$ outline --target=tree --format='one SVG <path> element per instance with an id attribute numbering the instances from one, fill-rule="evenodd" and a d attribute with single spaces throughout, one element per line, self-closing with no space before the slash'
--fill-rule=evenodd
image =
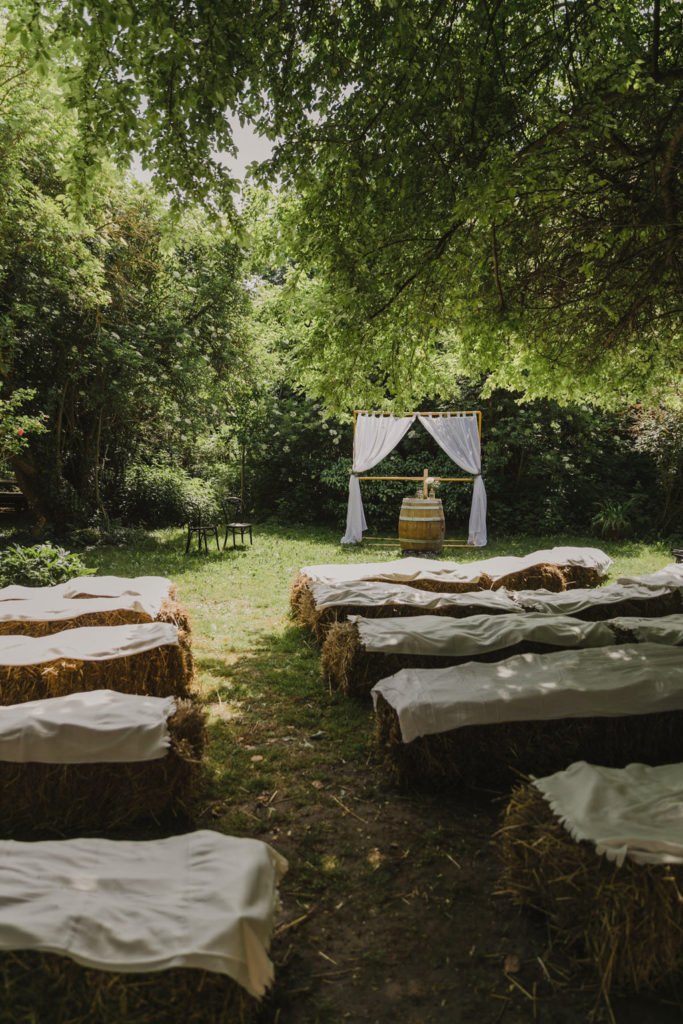
<path id="1" fill-rule="evenodd" d="M 0 78 L 0 91 L 5 85 L 5 101 L 0 112 L 0 352 L 9 400 L 0 402 L 4 440 L 1 455 L 8 455 L 31 505 L 45 518 L 57 524 L 105 514 L 109 500 L 120 488 L 127 468 L 135 458 L 181 458 L 191 450 L 195 435 L 222 423 L 241 401 L 256 373 L 244 326 L 248 298 L 241 282 L 242 252 L 230 226 L 189 206 L 180 217 L 169 215 L 167 203 L 105 164 L 77 212 L 66 195 L 66 154 L 75 144 L 74 122 L 47 80 L 40 83 L 5 46 Z M 40 435 L 42 417 L 51 429 Z"/>
<path id="2" fill-rule="evenodd" d="M 230 186 L 214 155 L 232 146 L 227 110 L 254 117 L 263 130 L 279 140 L 271 168 L 293 192 L 287 235 L 309 306 L 314 286 L 306 354 L 324 352 L 319 387 L 336 405 L 367 379 L 386 395 L 409 398 L 445 370 L 489 374 L 491 385 L 514 387 L 530 396 L 544 394 L 621 404 L 634 396 L 655 398 L 679 373 L 682 344 L 681 202 L 683 155 L 683 11 L 673 0 L 612 0 L 598 5 L 588 0 L 418 0 L 311 4 L 297 0 L 255 4 L 189 5 L 146 0 L 133 9 L 125 0 L 95 0 L 86 13 L 80 4 L 16 0 L 15 25 L 39 59 L 62 57 L 70 101 L 79 112 L 86 143 L 100 142 L 123 158 L 136 148 L 168 185 L 203 196 Z"/>

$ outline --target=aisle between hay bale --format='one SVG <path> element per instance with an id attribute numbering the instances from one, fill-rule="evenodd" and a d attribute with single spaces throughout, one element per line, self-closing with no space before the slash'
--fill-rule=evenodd
<path id="1" fill-rule="evenodd" d="M 607 996 L 613 991 L 636 991 L 655 988 L 683 970 L 683 868 L 679 865 L 643 865 L 627 860 L 620 866 L 597 854 L 593 844 L 574 841 L 535 786 L 527 784 L 514 788 L 498 838 L 502 859 L 501 891 L 517 905 L 545 913 L 554 934 L 578 966 L 585 965 L 587 955 L 599 974 L 601 991 Z"/>

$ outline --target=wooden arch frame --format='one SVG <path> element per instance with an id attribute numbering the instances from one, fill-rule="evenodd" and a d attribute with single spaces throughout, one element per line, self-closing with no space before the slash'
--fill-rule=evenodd
<path id="1" fill-rule="evenodd" d="M 442 482 L 473 482 L 475 478 L 471 476 L 461 477 L 429 477 L 428 470 L 425 468 L 421 477 L 404 476 L 370 476 L 357 474 L 357 480 L 380 481 L 404 481 L 423 482 L 423 497 L 428 497 L 428 480 Z M 440 417 L 468 416 L 475 415 L 477 419 L 478 434 L 481 444 L 482 430 L 482 414 L 480 410 L 461 410 L 459 411 L 415 411 L 404 414 L 405 416 Z M 355 439 L 357 415 L 381 416 L 394 416 L 394 413 L 362 410 L 353 410 L 353 435 Z"/>

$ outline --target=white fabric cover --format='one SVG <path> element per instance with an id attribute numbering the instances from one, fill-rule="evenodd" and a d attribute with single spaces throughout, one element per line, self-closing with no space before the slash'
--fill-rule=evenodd
<path id="1" fill-rule="evenodd" d="M 0 602 L 16 600 L 35 600 L 64 599 L 64 588 L 68 585 L 65 583 L 56 585 L 50 586 L 37 586 L 11 585 L 0 589 Z"/>
<path id="2" fill-rule="evenodd" d="M 522 654 L 494 664 L 473 662 L 460 666 L 441 669 L 405 669 L 377 683 L 372 692 L 374 702 L 380 693 L 398 714 L 403 742 L 409 742 L 419 736 L 444 732 L 465 726 L 503 722 L 634 715 L 683 709 L 683 658 L 678 648 L 648 643 L 564 651 L 545 654 Z"/>
<path id="3" fill-rule="evenodd" d="M 482 613 L 488 610 L 504 612 L 520 611 L 518 606 L 505 590 L 493 591 L 477 591 L 461 593 L 449 593 L 425 591 L 406 585 L 378 582 L 360 581 L 343 584 L 311 583 L 310 588 L 317 609 L 346 605 L 364 607 L 399 604 L 408 605 L 427 612 L 434 609 L 451 607 L 478 608 Z"/>
<path id="4" fill-rule="evenodd" d="M 476 615 L 460 620 L 432 615 L 376 619 L 350 615 L 349 621 L 356 623 L 363 648 L 369 652 L 423 655 L 428 656 L 469 656 L 506 648 L 525 641 L 570 648 L 606 646 L 614 643 L 614 634 L 604 622 L 585 622 L 569 617 L 514 613 L 500 616 Z"/>
<path id="5" fill-rule="evenodd" d="M 111 576 L 81 576 L 58 585 L 36 587 L 13 585 L 0 589 L 0 601 L 13 600 L 27 600 L 59 598 L 73 599 L 80 598 L 139 596 L 166 599 L 172 586 L 171 580 L 158 576 L 145 576 L 130 578 Z"/>
<path id="6" fill-rule="evenodd" d="M 39 598 L 27 600 L 8 600 L 0 603 L 0 622 L 15 621 L 64 621 L 84 615 L 122 610 L 127 610 L 148 616 L 150 620 L 156 618 L 160 611 L 163 600 L 159 598 L 154 599 L 148 596 L 126 596 L 118 598 L 99 598 L 69 599 L 57 597 Z"/>
<path id="7" fill-rule="evenodd" d="M 652 618 L 642 617 L 618 617 L 608 620 L 607 624 L 623 630 L 629 630 L 634 634 L 638 641 L 671 645 L 683 645 L 683 615 L 679 614 Z"/>
<path id="8" fill-rule="evenodd" d="M 535 551 L 523 556 L 503 556 L 463 563 L 446 560 L 410 557 L 382 562 L 358 563 L 336 563 L 304 566 L 300 571 L 312 580 L 329 583 L 371 580 L 398 582 L 419 579 L 447 582 L 477 582 L 484 573 L 497 580 L 511 573 L 523 571 L 541 563 L 549 563 L 555 565 L 573 565 L 597 569 L 602 576 L 606 575 L 613 560 L 600 549 L 573 547 L 555 547 L 550 549 Z"/>
<path id="9" fill-rule="evenodd" d="M 484 572 L 496 580 L 509 574 L 526 570 L 543 563 L 559 566 L 576 566 L 596 569 L 602 577 L 606 576 L 613 560 L 602 549 L 567 546 L 560 546 L 549 549 L 537 550 L 523 556 L 500 556 L 469 563 L 467 567 L 473 572 Z"/>
<path id="10" fill-rule="evenodd" d="M 174 698 L 158 698 L 133 695 L 106 690 L 97 690 L 53 698 L 48 698 L 0 708 L 0 761 L 22 763 L 35 762 L 55 764 L 122 763 L 156 760 L 166 755 L 170 742 L 168 719 L 175 710 Z"/>
<path id="11" fill-rule="evenodd" d="M 63 596 L 70 599 L 85 598 L 96 598 L 134 596 L 163 601 L 167 598 L 172 587 L 171 581 L 165 577 L 157 576 L 142 576 L 131 578 L 112 576 L 85 576 L 71 579 L 64 585 Z"/>
<path id="12" fill-rule="evenodd" d="M 4 950 L 32 950 L 63 955 L 84 966 L 113 972 L 136 973 L 183 967 L 204 969 L 231 977 L 252 995 L 260 998 L 273 980 L 273 967 L 268 955 L 277 901 L 277 883 L 287 869 L 286 861 L 261 841 L 226 836 L 205 830 L 156 841 L 116 841 L 94 838 L 39 842 L 0 841 L 0 948 Z"/>
<path id="13" fill-rule="evenodd" d="M 474 480 L 468 534 L 468 543 L 478 547 L 485 546 L 487 542 L 486 513 L 487 509 L 487 500 L 485 487 L 481 474 L 481 450 L 477 416 L 469 414 L 454 416 L 417 416 L 418 420 L 436 441 L 454 463 L 468 473 L 474 476 Z"/>
<path id="14" fill-rule="evenodd" d="M 672 563 L 653 573 L 636 576 L 623 576 L 617 578 L 617 583 L 624 585 L 634 585 L 642 587 L 647 586 L 655 588 L 668 587 L 683 587 L 683 563 Z"/>
<path id="15" fill-rule="evenodd" d="M 81 627 L 37 638 L 23 635 L 0 635 L 0 666 L 25 666 L 43 664 L 62 659 L 72 659 L 84 661 L 102 661 L 135 655 L 160 647 L 178 645 L 178 628 L 170 623 L 153 622 L 107 627 Z"/>
<path id="16" fill-rule="evenodd" d="M 621 865 L 626 857 L 640 864 L 683 864 L 683 764 L 668 764 L 655 767 L 637 763 L 619 769 L 592 765 L 580 760 L 562 772 L 533 781 L 555 814 L 576 841 L 585 840 L 594 844 L 598 853 Z"/>
<path id="17" fill-rule="evenodd" d="M 357 563 L 336 563 L 305 566 L 299 571 L 311 580 L 330 584 L 360 581 L 404 582 L 418 579 L 463 582 L 475 582 L 481 577 L 481 570 L 472 570 L 469 564 L 446 560 L 410 557 L 381 562 Z"/>
<path id="18" fill-rule="evenodd" d="M 519 591 L 514 594 L 516 603 L 525 610 L 553 614 L 575 615 L 591 607 L 607 606 L 629 600 L 647 600 L 671 594 L 671 588 L 662 587 L 657 589 L 646 586 L 611 584 L 597 589 L 579 588 L 559 593 L 552 593 L 545 590 Z"/>
<path id="19" fill-rule="evenodd" d="M 352 472 L 349 482 L 349 492 L 346 531 L 340 542 L 345 544 L 358 543 L 362 540 L 362 534 L 367 528 L 363 507 L 360 484 L 356 475 L 368 471 L 387 456 L 401 440 L 412 424 L 414 417 L 398 417 L 377 415 L 359 414 L 356 419 L 356 427 L 354 436 Z"/>

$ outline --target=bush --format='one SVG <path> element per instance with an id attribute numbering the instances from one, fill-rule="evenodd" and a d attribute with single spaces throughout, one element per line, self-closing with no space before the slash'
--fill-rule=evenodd
<path id="1" fill-rule="evenodd" d="M 31 547 L 11 546 L 0 553 L 0 586 L 12 585 L 41 586 L 56 585 L 78 576 L 92 575 L 95 570 L 87 568 L 79 556 L 59 547 L 54 547 L 49 542 Z"/>
<path id="2" fill-rule="evenodd" d="M 190 476 L 180 468 L 165 466 L 147 466 L 137 465 L 127 474 L 121 504 L 121 509 L 126 521 L 154 528 L 184 524 L 189 519 L 192 509 L 200 509 L 203 517 L 210 518 L 218 514 L 218 505 L 216 496 L 210 484 Z"/>

